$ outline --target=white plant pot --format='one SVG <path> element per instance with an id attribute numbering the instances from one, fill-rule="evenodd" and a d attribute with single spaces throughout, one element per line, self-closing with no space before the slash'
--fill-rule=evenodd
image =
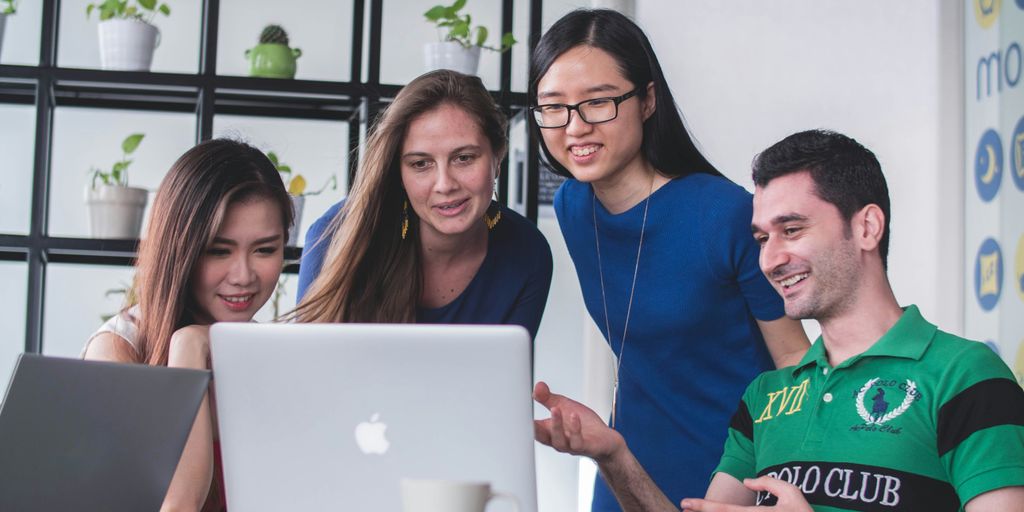
<path id="1" fill-rule="evenodd" d="M 106 185 L 100 185 L 96 188 L 86 187 L 86 202 L 89 208 L 91 234 L 92 238 L 119 239 L 139 239 L 143 217 L 149 191 L 140 188 Z"/>
<path id="2" fill-rule="evenodd" d="M 2 53 L 3 38 L 7 15 L 5 14 L 0 14 L 0 53 Z"/>
<path id="3" fill-rule="evenodd" d="M 424 53 L 426 64 L 426 72 L 438 69 L 448 69 L 469 75 L 476 75 L 480 56 L 480 47 L 474 46 L 468 49 L 455 42 L 436 42 L 424 44 Z"/>
<path id="4" fill-rule="evenodd" d="M 133 19 L 109 19 L 98 24 L 98 28 L 101 64 L 101 68 L 107 70 L 138 71 L 149 71 L 155 49 L 159 44 L 159 30 L 154 25 Z"/>
<path id="5" fill-rule="evenodd" d="M 305 196 L 295 196 L 291 196 L 294 213 L 293 224 L 289 229 L 287 246 L 292 247 L 298 246 L 298 235 L 301 224 L 302 213 L 304 208 Z"/>

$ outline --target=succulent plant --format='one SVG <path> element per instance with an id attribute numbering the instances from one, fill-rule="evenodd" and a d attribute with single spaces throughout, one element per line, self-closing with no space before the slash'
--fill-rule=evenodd
<path id="1" fill-rule="evenodd" d="M 285 46 L 289 46 L 289 41 L 287 33 L 281 26 L 272 24 L 265 27 L 262 32 L 259 39 L 259 44 L 281 44 Z"/>

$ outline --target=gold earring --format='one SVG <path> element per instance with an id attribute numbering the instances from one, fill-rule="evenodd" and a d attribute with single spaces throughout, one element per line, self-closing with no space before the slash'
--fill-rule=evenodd
<path id="1" fill-rule="evenodd" d="M 493 230 L 498 223 L 500 222 L 501 218 L 501 214 L 500 207 L 494 208 L 495 203 L 493 203 L 488 209 L 489 212 L 492 208 L 496 210 L 493 216 L 489 216 L 487 211 L 484 214 L 483 219 L 485 223 L 489 230 Z"/>
<path id="2" fill-rule="evenodd" d="M 408 201 L 406 200 L 403 204 L 401 235 L 402 240 L 406 240 L 409 226 L 408 207 Z"/>

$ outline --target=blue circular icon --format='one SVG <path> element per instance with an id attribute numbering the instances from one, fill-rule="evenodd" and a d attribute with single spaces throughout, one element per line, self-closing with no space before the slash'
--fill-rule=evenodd
<path id="1" fill-rule="evenodd" d="M 1016 3 L 1019 8 L 1023 10 L 1024 10 L 1024 0 L 1016 0 Z"/>
<path id="2" fill-rule="evenodd" d="M 987 340 L 984 342 L 995 354 L 1000 355 L 1000 350 L 998 345 L 995 341 L 991 340 Z"/>
<path id="3" fill-rule="evenodd" d="M 976 258 L 974 280 L 976 297 L 983 310 L 990 311 L 997 305 L 1001 294 L 1003 275 L 1003 266 L 1001 250 L 998 243 L 993 238 L 988 238 L 981 245 Z"/>
<path id="4" fill-rule="evenodd" d="M 1010 160 L 1012 165 L 1011 172 L 1015 184 L 1019 190 L 1024 191 L 1024 115 L 1018 122 L 1011 136 L 1010 143 Z M 1023 0 L 1018 1 L 1024 2 Z"/>
<path id="5" fill-rule="evenodd" d="M 1003 152 L 1002 144 L 998 134 L 995 130 L 989 129 L 982 136 L 977 147 L 974 161 L 975 167 L 975 181 L 978 193 L 983 201 L 990 202 L 997 194 L 1002 180 Z"/>

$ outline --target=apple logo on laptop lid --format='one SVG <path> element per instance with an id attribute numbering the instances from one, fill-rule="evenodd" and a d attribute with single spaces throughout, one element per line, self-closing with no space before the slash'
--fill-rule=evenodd
<path id="1" fill-rule="evenodd" d="M 373 454 L 382 455 L 386 453 L 389 448 L 390 444 L 386 437 L 387 424 L 379 421 L 379 413 L 374 413 L 371 417 L 369 422 L 362 422 L 357 425 L 355 429 L 355 438 L 358 448 L 365 454 Z"/>

